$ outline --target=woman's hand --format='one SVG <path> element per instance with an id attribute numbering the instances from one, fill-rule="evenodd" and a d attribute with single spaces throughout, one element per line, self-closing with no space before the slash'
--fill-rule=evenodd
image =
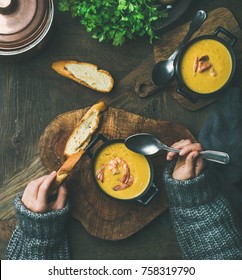
<path id="1" fill-rule="evenodd" d="M 56 176 L 56 171 L 53 171 L 51 174 L 43 176 L 37 179 L 30 182 L 27 186 L 23 194 L 22 199 L 23 204 L 30 210 L 34 212 L 41 213 L 43 213 L 47 211 L 54 210 L 62 209 L 64 207 L 67 195 L 67 191 L 64 185 L 62 185 L 59 187 L 57 196 L 56 200 L 51 202 L 50 204 L 48 201 L 48 191 L 50 187 Z"/>
<path id="2" fill-rule="evenodd" d="M 205 165 L 204 160 L 200 157 L 198 152 L 202 150 L 202 146 L 198 143 L 192 143 L 191 140 L 182 140 L 172 145 L 173 148 L 176 148 L 181 150 L 172 175 L 174 179 L 181 180 L 188 180 L 198 176 L 202 171 L 203 170 Z M 168 152 L 167 155 L 167 160 L 172 160 L 177 154 L 173 152 Z"/>

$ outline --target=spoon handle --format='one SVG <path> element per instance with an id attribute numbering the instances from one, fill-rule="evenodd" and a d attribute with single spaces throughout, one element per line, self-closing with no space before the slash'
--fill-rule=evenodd
<path id="1" fill-rule="evenodd" d="M 190 25 L 189 30 L 185 37 L 184 38 L 185 41 L 191 37 L 191 35 L 199 29 L 205 20 L 206 20 L 207 16 L 206 12 L 202 10 L 199 10 L 195 15 Z"/>
<path id="2" fill-rule="evenodd" d="M 172 152 L 179 153 L 180 151 L 180 149 L 178 149 L 166 146 L 167 145 L 162 145 L 162 149 L 168 151 L 168 152 Z"/>
<path id="3" fill-rule="evenodd" d="M 226 165 L 227 164 L 228 164 L 230 159 L 228 154 L 223 152 L 210 150 L 205 150 L 207 151 L 200 151 L 200 156 L 205 159 L 209 161 L 211 161 Z M 178 149 L 166 146 L 163 146 L 162 148 L 167 151 L 179 153 L 181 151 Z"/>
<path id="4" fill-rule="evenodd" d="M 230 159 L 228 154 L 223 152 L 217 151 L 207 150 L 205 151 L 201 151 L 200 153 L 201 157 L 207 160 L 223 164 L 228 164 Z"/>
<path id="5" fill-rule="evenodd" d="M 169 58 L 170 59 L 174 60 L 176 57 L 181 48 L 185 45 L 190 38 L 192 34 L 196 32 L 201 26 L 205 20 L 206 20 L 207 16 L 206 12 L 202 10 L 199 10 L 195 15 L 189 27 L 189 29 L 187 33 L 175 51 Z"/>

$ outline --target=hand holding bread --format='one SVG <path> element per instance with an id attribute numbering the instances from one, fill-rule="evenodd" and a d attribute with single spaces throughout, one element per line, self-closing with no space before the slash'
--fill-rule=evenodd
<path id="1" fill-rule="evenodd" d="M 64 182 L 64 180 L 71 176 L 75 166 L 76 166 L 79 161 L 84 153 L 84 150 L 82 150 L 70 156 L 62 165 L 57 172 L 55 180 L 52 185 L 51 187 L 51 191 L 54 192 L 55 192 L 60 185 Z"/>
<path id="2" fill-rule="evenodd" d="M 51 188 L 53 192 L 62 184 L 62 182 L 71 176 L 77 163 L 78 163 L 85 151 L 86 146 L 88 145 L 90 141 L 92 136 L 96 131 L 100 125 L 101 120 L 102 116 L 102 112 L 107 108 L 106 104 L 104 102 L 100 102 L 95 104 L 89 109 L 78 123 L 72 132 L 66 143 L 64 150 L 64 154 L 67 159 L 59 169 L 55 180 Z"/>

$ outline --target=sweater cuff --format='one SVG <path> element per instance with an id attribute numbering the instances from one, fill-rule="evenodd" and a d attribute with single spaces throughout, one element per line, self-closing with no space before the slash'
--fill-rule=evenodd
<path id="1" fill-rule="evenodd" d="M 19 194 L 15 199 L 14 203 L 16 210 L 16 214 L 19 221 L 19 226 L 20 228 L 26 236 L 41 239 L 47 239 L 54 238 L 59 235 L 65 230 L 65 226 L 68 216 L 70 207 L 68 202 L 65 207 L 59 210 L 42 213 L 36 213 L 31 211 L 25 207 L 21 200 L 23 194 Z"/>
<path id="2" fill-rule="evenodd" d="M 163 175 L 163 179 L 165 186 L 167 195 L 171 206 L 182 207 L 191 207 L 201 205 L 207 203 L 212 200 L 216 196 L 217 192 L 217 183 L 215 177 L 211 173 L 208 165 L 202 173 L 198 176 L 189 180 L 177 180 L 172 177 L 172 175 L 176 162 L 177 161 L 171 161 L 168 165 L 164 171 Z"/>

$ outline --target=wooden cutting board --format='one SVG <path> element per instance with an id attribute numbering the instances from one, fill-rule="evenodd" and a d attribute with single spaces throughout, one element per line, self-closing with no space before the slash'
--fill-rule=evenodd
<path id="1" fill-rule="evenodd" d="M 242 32 L 236 20 L 230 10 L 226 8 L 219 8 L 208 13 L 208 17 L 198 32 L 195 33 L 191 39 L 198 36 L 212 34 L 219 25 L 225 28 L 237 37 L 238 41 L 234 47 L 234 51 L 236 56 L 237 61 L 242 59 Z M 156 63 L 160 61 L 168 58 L 174 51 L 178 45 L 182 40 L 187 32 L 190 24 L 190 22 L 178 27 L 172 31 L 168 32 L 161 36 L 160 40 L 155 42 L 154 47 L 154 57 Z M 198 110 L 216 101 L 221 95 L 202 97 L 194 104 L 184 97 L 176 92 L 177 82 L 172 83 L 171 87 L 167 88 L 167 90 L 178 103 L 185 108 L 189 110 L 194 111 Z"/>
<path id="2" fill-rule="evenodd" d="M 72 207 L 72 213 L 73 217 L 80 221 L 87 231 L 93 236 L 108 240 L 118 240 L 123 239 L 133 234 L 138 231 L 167 209 L 168 204 L 165 198 L 161 175 L 163 169 L 166 164 L 165 157 L 165 152 L 162 152 L 151 159 L 153 163 L 155 172 L 154 181 L 159 188 L 159 192 L 149 205 L 145 207 L 136 201 L 131 202 L 114 200 L 101 192 L 96 186 L 90 172 L 91 160 L 88 155 L 84 155 L 72 179 L 68 184 Z M 183 126 L 169 122 L 149 119 L 118 109 L 110 107 L 103 115 L 103 120 L 99 132 L 109 139 L 124 139 L 128 136 L 140 132 L 146 132 L 154 134 L 165 143 L 170 145 L 179 140 L 189 138 L 195 140 L 189 131 Z M 59 116 L 51 122 L 42 135 L 39 142 L 40 156 L 45 167 L 50 171 L 58 169 L 64 161 L 63 152 L 65 144 L 71 132 L 88 108 L 79 110 L 67 112 Z"/>

